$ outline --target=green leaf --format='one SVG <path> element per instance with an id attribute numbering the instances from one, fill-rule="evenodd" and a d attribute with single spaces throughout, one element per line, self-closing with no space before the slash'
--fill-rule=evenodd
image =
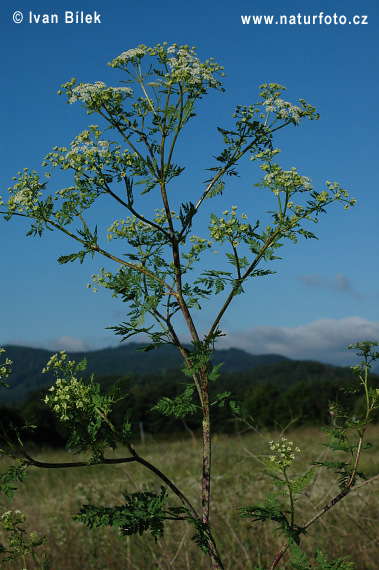
<path id="1" fill-rule="evenodd" d="M 63 255 L 58 258 L 58 263 L 61 264 L 65 264 L 69 262 L 74 262 L 75 260 L 79 260 L 82 264 L 87 253 L 86 251 L 79 251 L 79 252 L 67 255 Z"/>
<path id="2" fill-rule="evenodd" d="M 151 408 L 152 410 L 156 410 L 166 416 L 173 416 L 177 419 L 187 417 L 185 416 L 195 414 L 198 410 L 198 406 L 193 403 L 193 396 L 195 389 L 194 384 L 187 384 L 183 393 L 175 398 L 163 397 L 158 401 L 156 405 Z"/>
<path id="3" fill-rule="evenodd" d="M 25 463 L 20 465 L 14 465 L 10 466 L 8 470 L 4 473 L 0 474 L 0 482 L 1 484 L 0 491 L 6 495 L 10 502 L 17 488 L 16 483 L 22 483 L 27 479 L 26 469 L 27 467 Z"/>
<path id="4" fill-rule="evenodd" d="M 76 521 L 82 523 L 93 529 L 111 526 L 117 529 L 122 536 L 130 536 L 134 534 L 140 535 L 149 530 L 152 536 L 156 539 L 163 537 L 164 531 L 164 527 L 163 522 L 169 515 L 164 509 L 167 502 L 167 493 L 165 488 L 161 487 L 161 491 L 159 495 L 149 492 L 140 492 L 129 495 L 124 494 L 125 504 L 121 506 L 109 507 L 98 507 L 91 505 L 85 505 L 81 508 L 79 513 L 72 518 Z"/>
<path id="5" fill-rule="evenodd" d="M 316 469 L 312 468 L 313 469 L 308 470 L 305 474 L 296 476 L 290 481 L 290 485 L 292 492 L 297 494 L 301 494 L 303 490 L 309 483 L 314 477 L 316 473 Z"/>
<path id="6" fill-rule="evenodd" d="M 240 514 L 244 518 L 251 518 L 251 522 L 263 522 L 270 520 L 277 523 L 278 531 L 282 534 L 292 543 L 299 544 L 300 540 L 300 534 L 305 534 L 305 530 L 301 527 L 295 524 L 291 525 L 286 515 L 287 511 L 282 510 L 281 506 L 276 497 L 278 494 L 268 493 L 267 497 L 268 499 L 266 503 L 258 503 L 252 506 L 243 507 L 238 509 Z"/>
<path id="7" fill-rule="evenodd" d="M 311 562 L 308 556 L 295 544 L 292 544 L 290 550 L 291 554 L 291 558 L 289 563 L 289 567 L 292 570 L 311 570 L 312 568 Z"/>
<path id="8" fill-rule="evenodd" d="M 323 554 L 318 547 L 316 553 L 314 561 L 321 565 L 315 566 L 315 570 L 354 570 L 355 566 L 355 562 L 348 561 L 348 557 L 341 557 L 330 562 L 328 562 Z"/>
<path id="9" fill-rule="evenodd" d="M 209 545 L 212 540 L 212 536 L 208 525 L 204 523 L 199 519 L 189 519 L 189 522 L 193 524 L 196 530 L 195 534 L 191 538 L 198 546 L 203 553 L 209 553 Z"/>
<path id="10" fill-rule="evenodd" d="M 230 391 L 226 391 L 222 393 L 219 393 L 216 395 L 216 399 L 213 401 L 211 405 L 214 406 L 214 405 L 218 407 L 224 407 L 225 403 L 229 400 L 232 393 Z"/>

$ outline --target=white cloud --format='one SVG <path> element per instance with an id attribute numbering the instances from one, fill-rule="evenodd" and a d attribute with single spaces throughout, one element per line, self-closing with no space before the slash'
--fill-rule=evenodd
<path id="1" fill-rule="evenodd" d="M 68 352 L 80 352 L 93 350 L 95 347 L 90 343 L 84 340 L 79 338 L 75 338 L 67 335 L 63 335 L 58 339 L 51 340 L 48 344 L 48 350 L 59 351 L 64 350 Z"/>
<path id="2" fill-rule="evenodd" d="M 51 339 L 44 342 L 34 341 L 27 341 L 23 339 L 12 339 L 1 343 L 1 346 L 10 345 L 21 346 L 25 347 L 42 349 L 57 352 L 63 350 L 70 352 L 85 352 L 103 348 L 106 346 L 117 346 L 119 342 L 111 342 L 105 337 L 95 342 L 91 342 L 87 340 L 66 335 L 62 335 L 59 339 Z"/>
<path id="3" fill-rule="evenodd" d="M 355 289 L 348 277 L 340 273 L 336 274 L 334 278 L 316 273 L 308 275 L 298 275 L 295 277 L 309 287 L 326 289 L 349 294 L 358 299 L 363 299 L 366 297 Z"/>
<path id="4" fill-rule="evenodd" d="M 349 345 L 359 341 L 368 340 L 379 341 L 379 323 L 353 316 L 339 320 L 325 319 L 320 319 L 306 325 L 292 328 L 288 327 L 260 326 L 255 327 L 249 331 L 241 331 L 229 332 L 225 338 L 221 338 L 218 346 L 223 348 L 236 347 L 254 354 L 279 354 L 290 358 L 302 360 L 314 360 L 346 366 L 356 364 L 353 352 L 346 349 Z"/>

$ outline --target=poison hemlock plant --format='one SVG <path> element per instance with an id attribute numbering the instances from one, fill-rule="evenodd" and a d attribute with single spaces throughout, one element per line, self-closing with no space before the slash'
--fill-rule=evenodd
<path id="1" fill-rule="evenodd" d="M 46 556 L 42 562 L 39 557 L 35 552 L 37 548 L 46 542 L 46 537 L 38 538 L 36 534 L 31 533 L 27 539 L 26 532 L 23 526 L 26 520 L 26 515 L 17 510 L 13 512 L 9 510 L 3 514 L 0 519 L 0 529 L 7 533 L 8 541 L 7 545 L 0 544 L 0 553 L 4 562 L 11 562 L 17 558 L 21 558 L 23 562 L 23 568 L 27 569 L 27 560 L 30 556 L 34 563 L 34 567 L 43 570 L 48 570 L 51 566 Z"/>
<path id="2" fill-rule="evenodd" d="M 82 84 L 73 79 L 61 87 L 69 104 L 78 102 L 102 124 L 93 124 L 75 138 L 69 147 L 55 147 L 44 160 L 45 176 L 25 169 L 17 174 L 7 202 L 0 201 L 6 221 L 17 215 L 32 220 L 28 235 L 41 235 L 48 229 L 62 232 L 75 243 L 78 249 L 59 258 L 60 264 L 102 255 L 109 265 L 93 277 L 94 290 L 103 285 L 128 306 L 127 320 L 112 328 L 124 340 L 142 332 L 151 339 L 146 351 L 170 343 L 181 352 L 188 381 L 181 395 L 159 399 L 154 409 L 179 419 L 201 410 L 203 420 L 201 490 L 199 505 L 193 505 L 171 479 L 140 455 L 132 443 L 130 413 L 119 426 L 112 422 L 112 409 L 119 400 L 127 397 L 127 380 L 121 380 L 104 396 L 93 378 L 87 384 L 79 376 L 86 363 L 75 364 L 63 353 L 54 356 L 45 367 L 56 372 L 57 380 L 44 401 L 70 429 L 69 445 L 79 454 L 89 453 L 89 459 L 63 464 L 43 463 L 32 458 L 23 448 L 19 431 L 12 427 L 2 426 L 3 452 L 15 459 L 15 465 L 2 476 L 2 490 L 10 497 L 30 467 L 83 467 L 97 464 L 138 463 L 154 474 L 163 486 L 160 493 L 124 493 L 125 504 L 113 507 L 85 505 L 75 518 L 92 528 L 114 526 L 124 535 L 149 531 L 156 540 L 163 535 L 165 520 L 185 520 L 193 526 L 193 539 L 209 557 L 212 568 L 224 568 L 212 531 L 209 515 L 211 495 L 211 406 L 229 406 L 234 414 L 243 414 L 243 406 L 232 400 L 230 391 L 210 397 L 210 383 L 217 383 L 220 368 L 212 366 L 211 357 L 221 332 L 222 319 L 236 296 L 244 293 L 248 279 L 272 274 L 278 250 L 288 240 L 296 242 L 299 237 L 315 238 L 309 227 L 335 201 L 347 209 L 356 202 L 336 183 L 326 182 L 326 190 L 315 191 L 310 180 L 293 169 L 285 170 L 275 161 L 279 151 L 274 144 L 275 133 L 285 128 L 299 125 L 303 119 L 318 120 L 317 110 L 302 99 L 295 105 L 281 98 L 285 88 L 275 83 L 262 85 L 257 103 L 235 108 L 233 127 L 218 128 L 223 147 L 209 165 L 206 183 L 183 198 L 177 180 L 185 166 L 176 163 L 176 149 L 188 122 L 194 118 L 197 104 L 212 90 L 222 91 L 223 68 L 212 59 L 200 63 L 192 47 L 162 44 L 151 48 L 140 46 L 122 54 L 108 64 L 123 74 L 122 87 L 107 87 L 104 83 Z M 288 475 L 296 450 L 288 441 L 271 445 L 274 458 L 266 463 L 267 472 L 281 491 L 271 494 L 266 505 L 245 508 L 241 513 L 256 520 L 273 519 L 287 541 L 282 550 L 297 544 L 308 526 L 295 521 L 295 500 L 314 473 L 313 468 L 301 476 Z M 239 164 L 246 159 L 259 164 L 263 175 L 255 186 L 267 195 L 269 223 L 252 220 L 234 204 L 220 209 L 220 196 L 226 199 L 229 181 L 238 175 Z M 202 336 L 195 317 L 202 303 L 220 294 L 219 311 Z M 91 214 L 96 202 L 118 206 L 119 216 L 105 232 L 103 217 L 94 225 Z M 49 193 L 49 184 L 56 170 L 71 172 L 74 184 Z M 198 223 L 198 213 L 209 208 L 209 198 L 215 203 L 207 226 Z M 107 449 L 125 448 L 126 457 L 109 458 Z M 192 342 L 189 349 L 178 330 L 182 321 Z M 358 474 L 355 467 L 350 473 L 349 492 Z M 283 510 L 279 499 L 286 494 L 290 504 Z M 178 502 L 173 506 L 167 502 L 168 489 Z M 362 438 L 369 414 L 360 426 Z M 371 404 L 373 396 L 362 379 Z M 6 362 L 3 375 L 8 375 L 10 362 Z"/>
<path id="3" fill-rule="evenodd" d="M 379 475 L 369 478 L 357 469 L 363 449 L 373 447 L 368 443 L 364 443 L 365 432 L 374 410 L 378 408 L 379 390 L 369 386 L 368 378 L 372 363 L 379 359 L 379 353 L 375 349 L 379 343 L 366 341 L 349 346 L 359 350 L 358 355 L 364 357 L 359 366 L 352 367 L 359 380 L 359 385 L 355 389 L 363 388 L 366 398 L 366 410 L 362 418 L 352 417 L 351 412 L 344 410 L 334 402 L 329 403 L 332 413 L 330 425 L 324 428 L 328 436 L 327 446 L 334 453 L 341 452 L 347 456 L 347 460 L 314 462 L 317 466 L 333 470 L 338 477 L 340 492 L 308 520 L 299 524 L 296 514 L 296 506 L 305 488 L 315 476 L 316 468 L 312 468 L 300 475 L 293 474 L 292 469 L 300 449 L 283 437 L 278 443 L 268 442 L 273 455 L 264 460 L 266 474 L 271 478 L 277 491 L 269 494 L 267 503 L 240 508 L 240 515 L 255 521 L 271 521 L 275 523 L 278 531 L 286 541 L 270 566 L 270 570 L 277 567 L 285 552 L 290 549 L 293 559 L 291 568 L 313 568 L 305 563 L 306 556 L 299 548 L 302 536 L 308 533 L 308 528 L 350 493 L 378 479 Z M 315 568 L 353 568 L 352 563 L 341 558 L 328 565 L 319 549 L 314 561 L 327 564 Z"/>

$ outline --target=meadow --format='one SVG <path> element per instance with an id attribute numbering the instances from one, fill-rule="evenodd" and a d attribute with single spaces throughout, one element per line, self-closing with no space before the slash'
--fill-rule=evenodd
<path id="1" fill-rule="evenodd" d="M 39 548 L 40 555 L 45 550 L 54 570 L 78 570 L 83 568 L 97 570 L 165 569 L 190 570 L 210 568 L 210 561 L 190 539 L 194 530 L 185 523 L 174 521 L 166 523 L 165 537 L 156 543 L 149 535 L 134 536 L 121 539 L 113 529 L 92 532 L 87 528 L 70 520 L 83 504 L 108 505 L 122 504 L 122 492 L 150 491 L 159 492 L 160 483 L 150 474 L 135 464 L 72 469 L 31 469 L 27 481 L 16 493 L 11 505 L 2 494 L 0 498 L 0 512 L 18 509 L 27 514 L 26 527 L 28 531 L 47 536 L 47 543 Z M 274 488 L 262 470 L 261 457 L 271 455 L 266 441 L 280 436 L 275 432 L 247 430 L 236 435 L 216 435 L 213 444 L 213 509 L 211 513 L 211 524 L 227 569 L 252 569 L 256 567 L 267 568 L 283 542 L 275 533 L 275 527 L 268 523 L 252 523 L 238 515 L 236 508 L 262 500 Z M 378 516 L 375 485 L 369 484 L 348 496 L 313 525 L 302 542 L 303 549 L 312 554 L 319 545 L 328 558 L 349 555 L 356 564 L 357 570 L 376 570 L 378 541 L 376 530 Z M 190 436 L 179 441 L 154 441 L 146 437 L 142 455 L 156 465 L 176 483 L 196 505 L 201 477 L 200 453 L 201 439 Z M 303 523 L 338 493 L 337 478 L 332 472 L 319 470 L 298 501 L 297 524 Z M 312 462 L 327 458 L 330 451 L 321 444 L 326 440 L 323 431 L 311 427 L 294 429 L 285 435 L 302 450 L 292 465 L 297 474 L 305 471 Z M 366 441 L 373 443 L 374 448 L 363 452 L 360 468 L 370 477 L 379 471 L 379 426 L 369 425 Z M 55 462 L 75 460 L 68 451 L 34 450 L 34 457 Z M 19 560 L 3 567 L 19 570 L 23 562 Z M 8 465 L 7 457 L 1 457 L 0 470 L 4 472 Z M 286 568 L 285 559 L 279 567 Z M 0 543 L 6 539 L 0 533 Z"/>

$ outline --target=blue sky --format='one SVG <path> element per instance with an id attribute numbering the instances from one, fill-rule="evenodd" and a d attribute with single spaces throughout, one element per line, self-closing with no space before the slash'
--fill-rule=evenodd
<path id="1" fill-rule="evenodd" d="M 24 167 L 37 170 L 52 146 L 68 146 L 75 136 L 95 120 L 78 105 L 66 105 L 64 98 L 57 95 L 60 85 L 74 77 L 83 82 L 103 81 L 115 86 L 120 75 L 105 64 L 119 54 L 142 43 L 150 46 L 163 41 L 196 46 L 199 59 L 213 57 L 225 67 L 224 94 L 215 92 L 203 100 L 181 150 L 189 174 L 181 191 L 199 196 L 205 168 L 212 164 L 211 157 L 221 148 L 216 126 L 228 126 L 236 104 L 248 105 L 258 100 L 259 85 L 272 81 L 286 86 L 285 99 L 295 102 L 301 97 L 317 107 L 322 119 L 284 130 L 274 144 L 283 150 L 278 161 L 287 168 L 295 166 L 301 174 L 311 177 L 316 188 L 323 189 L 326 180 L 338 181 L 357 201 L 356 207 L 346 212 L 336 204 L 314 229 L 320 240 L 305 240 L 281 249 L 282 260 L 276 264 L 277 275 L 251 281 L 221 324 L 227 334 L 221 346 L 237 346 L 253 353 L 277 352 L 294 358 L 349 364 L 348 344 L 365 339 L 379 339 L 378 224 L 377 142 L 378 122 L 375 109 L 378 89 L 379 6 L 373 1 L 274 1 L 264 4 L 254 1 L 153 2 L 148 0 L 138 6 L 117 0 L 107 5 L 99 0 L 66 2 L 11 0 L 0 7 L 1 77 L 0 194 L 4 197 L 14 175 Z M 120 340 L 104 328 L 123 321 L 125 306 L 103 290 L 95 294 L 86 288 L 92 274 L 105 264 L 100 260 L 60 266 L 56 258 L 73 250 L 65 237 L 48 232 L 41 238 L 24 237 L 29 227 L 24 219 L 7 222 L 0 220 L 0 344 L 23 344 L 54 349 L 76 350 L 116 345 Z M 240 169 L 241 179 L 233 182 L 217 205 L 219 212 L 235 204 L 252 216 L 261 217 L 266 205 L 251 189 L 258 178 L 247 164 Z M 298 24 L 242 25 L 241 15 L 274 15 L 274 21 L 297 14 L 316 16 L 314 25 Z M 65 10 L 100 16 L 100 23 L 86 24 L 65 23 Z M 196 316 L 200 331 L 205 332 L 220 300 L 216 298 Z M 321 11 L 323 22 L 335 14 L 342 21 L 351 21 L 355 15 L 368 24 L 319 24 Z M 58 24 L 41 24 L 43 14 L 58 14 Z M 16 11 L 23 13 L 23 21 L 17 25 L 12 18 Z M 29 24 L 30 11 L 37 17 Z"/>

